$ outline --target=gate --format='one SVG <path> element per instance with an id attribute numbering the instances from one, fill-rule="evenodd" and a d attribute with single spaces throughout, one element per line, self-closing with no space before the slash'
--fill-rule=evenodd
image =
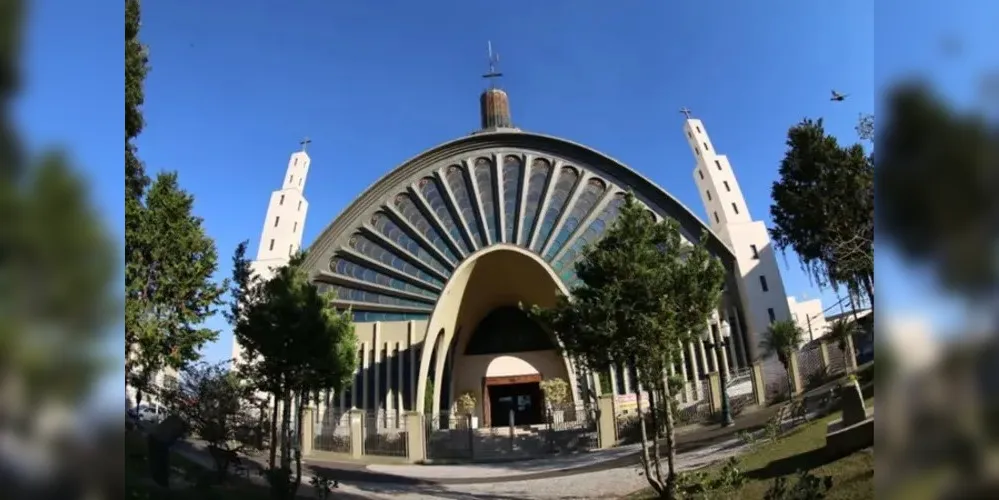
<path id="1" fill-rule="evenodd" d="M 443 412 L 438 414 L 427 415 L 425 420 L 426 424 L 426 439 L 427 455 L 429 459 L 472 459 L 472 447 L 473 431 L 470 418 L 466 415 L 459 415 L 448 412 Z"/>

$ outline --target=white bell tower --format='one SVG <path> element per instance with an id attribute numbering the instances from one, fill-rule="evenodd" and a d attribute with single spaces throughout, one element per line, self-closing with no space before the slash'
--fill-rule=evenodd
<path id="1" fill-rule="evenodd" d="M 690 110 L 685 108 L 680 111 L 686 116 L 683 128 L 688 144 L 696 160 L 693 176 L 708 217 L 709 225 L 733 251 L 736 257 L 738 271 L 741 277 L 740 294 L 746 308 L 751 352 L 755 352 L 762 336 L 772 322 L 792 319 L 785 290 L 770 237 L 764 222 L 753 219 L 728 158 L 716 151 L 700 119 L 690 117 Z"/>
<path id="2" fill-rule="evenodd" d="M 306 151 L 312 140 L 305 138 L 300 143 L 302 148 L 290 156 L 281 189 L 272 192 L 266 213 L 256 258 L 250 265 L 253 273 L 263 279 L 271 278 L 274 270 L 288 263 L 292 255 L 301 249 L 304 227 L 309 204 L 304 196 L 304 189 L 310 165 L 310 158 Z M 239 359 L 241 352 L 238 345 L 234 340 L 233 347 L 233 357 Z"/>

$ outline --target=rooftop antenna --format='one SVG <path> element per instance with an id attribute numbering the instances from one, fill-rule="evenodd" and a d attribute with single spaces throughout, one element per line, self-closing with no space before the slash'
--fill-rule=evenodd
<path id="1" fill-rule="evenodd" d="M 488 54 L 489 72 L 482 76 L 490 81 L 490 88 L 495 88 L 495 79 L 503 76 L 502 72 L 498 72 L 496 67 L 499 62 L 499 54 L 493 52 L 491 41 L 488 41 Z"/>

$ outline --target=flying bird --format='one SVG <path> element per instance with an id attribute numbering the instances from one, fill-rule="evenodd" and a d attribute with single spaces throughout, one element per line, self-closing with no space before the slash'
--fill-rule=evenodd
<path id="1" fill-rule="evenodd" d="M 839 102 L 844 101 L 847 96 L 848 98 L 848 94 L 842 94 L 836 91 L 837 90 L 832 90 L 831 92 L 832 96 L 830 99 L 831 101 L 835 101 Z"/>

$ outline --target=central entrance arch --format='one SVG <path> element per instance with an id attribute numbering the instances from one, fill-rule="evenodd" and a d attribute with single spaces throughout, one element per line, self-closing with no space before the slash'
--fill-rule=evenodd
<path id="1" fill-rule="evenodd" d="M 476 400 L 475 414 L 481 422 L 492 421 L 494 404 L 516 406 L 524 397 L 537 402 L 532 406 L 541 411 L 540 393 L 533 389 L 544 378 L 560 377 L 569 382 L 573 399 L 578 394 L 575 374 L 570 363 L 562 354 L 556 339 L 519 310 L 520 304 L 553 307 L 559 294 L 567 294 L 566 287 L 548 265 L 534 254 L 513 245 L 501 244 L 484 249 L 472 255 L 459 266 L 447 284 L 428 324 L 428 331 L 419 365 L 416 405 L 417 411 L 435 413 L 441 408 L 450 409 L 458 394 L 470 392 Z M 426 408 L 427 380 L 434 379 L 431 408 Z M 523 418 L 528 418 L 531 411 L 524 407 Z M 449 377 L 444 380 L 446 366 Z M 519 387 L 499 387 L 526 384 Z M 442 401 L 445 391 L 448 397 Z"/>

